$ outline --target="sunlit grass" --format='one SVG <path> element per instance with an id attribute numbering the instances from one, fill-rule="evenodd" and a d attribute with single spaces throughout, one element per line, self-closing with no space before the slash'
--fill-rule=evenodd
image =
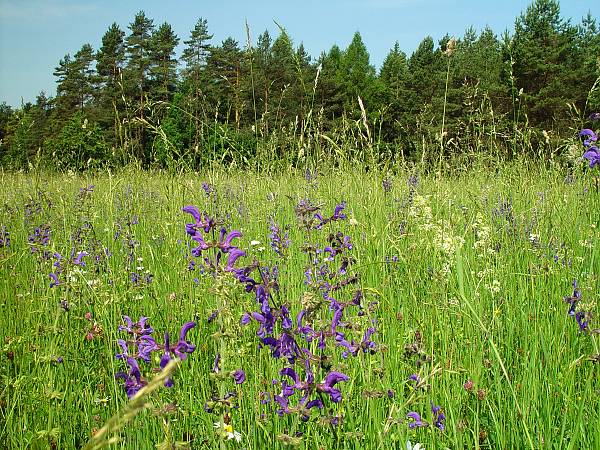
<path id="1" fill-rule="evenodd" d="M 599 298 L 600 197 L 584 173 L 565 183 L 565 173 L 516 165 L 495 171 L 484 170 L 440 178 L 421 176 L 415 188 L 407 182 L 411 172 L 391 174 L 346 170 L 326 170 L 309 183 L 301 174 L 288 173 L 278 176 L 217 172 L 181 175 L 151 174 L 135 170 L 96 175 L 2 174 L 0 225 L 10 232 L 11 246 L 0 248 L 0 335 L 2 339 L 0 441 L 9 448 L 81 448 L 128 400 L 113 375 L 124 367 L 115 357 L 121 315 L 148 316 L 155 329 L 176 334 L 183 323 L 193 319 L 199 324 L 187 336 L 198 348 L 177 370 L 173 389 L 162 389 L 148 398 L 152 405 L 121 430 L 121 448 L 154 448 L 158 444 L 188 443 L 193 448 L 274 448 L 285 445 L 282 436 L 300 432 L 304 448 L 403 448 L 408 440 L 433 448 L 600 447 L 600 384 L 597 364 L 588 359 L 599 353 L 597 335 L 582 333 L 563 300 L 576 278 L 583 295 L 581 307 L 595 314 Z M 343 401 L 332 408 L 344 417 L 338 429 L 319 423 L 318 414 L 305 424 L 275 414 L 273 406 L 261 404 L 259 392 L 278 393 L 271 381 L 284 365 L 270 357 L 268 349 L 258 349 L 254 326 L 239 328 L 238 319 L 254 302 L 240 287 L 228 281 L 216 292 L 210 278 L 188 272 L 189 240 L 181 207 L 190 204 L 224 218 L 228 228 L 243 231 L 238 246 L 269 265 L 279 263 L 281 298 L 296 315 L 305 289 L 303 270 L 307 257 L 299 250 L 306 240 L 322 241 L 324 237 L 299 231 L 293 208 L 301 198 L 308 198 L 328 211 L 345 199 L 349 218 L 321 231 L 322 236 L 339 228 L 352 238 L 360 284 L 376 319 L 378 353 L 332 362 L 351 378 L 342 387 Z M 90 262 L 67 283 L 50 289 L 52 261 L 41 261 L 31 252 L 27 236 L 36 225 L 50 223 L 52 233 L 48 249 L 69 256 L 73 246 L 70 239 L 85 217 L 93 226 L 93 236 L 111 251 L 98 274 Z M 242 436 L 242 443 L 220 441 L 213 427 L 221 418 L 203 411 L 216 385 L 209 375 L 221 341 L 219 327 L 232 332 L 226 339 L 225 370 L 244 369 L 249 377 L 241 387 L 228 386 L 239 393 L 239 409 L 232 411 L 232 425 Z M 278 263 L 268 241 L 270 217 L 282 227 L 289 225 L 292 244 L 288 261 Z M 441 405 L 447 417 L 444 432 L 432 427 L 409 430 L 405 413 L 415 410 L 431 423 L 430 402 Z M 128 233 L 137 241 L 135 267 L 153 274 L 153 282 L 144 287 L 131 285 L 123 236 Z M 43 211 L 26 220 L 24 205 L 43 192 Z M 75 201 L 79 188 L 95 184 L 94 192 L 83 208 Z M 417 373 L 428 388 L 415 390 L 407 378 Z M 223 308 L 219 322 L 207 323 L 207 316 L 216 308 Z M 217 191 L 217 198 L 206 195 L 200 184 L 208 181 Z M 389 193 L 381 187 L 384 177 L 393 181 Z M 597 317 L 591 317 L 590 329 L 599 328 Z"/>

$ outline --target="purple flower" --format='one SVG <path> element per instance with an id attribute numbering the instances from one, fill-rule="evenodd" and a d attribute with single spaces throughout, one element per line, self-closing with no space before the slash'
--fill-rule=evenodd
<path id="1" fill-rule="evenodd" d="M 85 263 L 83 260 L 84 257 L 89 255 L 89 253 L 85 251 L 80 251 L 82 252 L 78 252 L 74 260 L 73 259 L 73 264 L 85 267 Z"/>
<path id="2" fill-rule="evenodd" d="M 195 322 L 186 322 L 182 327 L 180 331 L 179 339 L 176 346 L 173 350 L 176 356 L 182 360 L 186 359 L 188 354 L 194 353 L 196 346 L 186 341 L 186 336 L 189 330 L 196 326 Z"/>
<path id="3" fill-rule="evenodd" d="M 441 410 L 441 406 L 435 406 L 433 402 L 431 402 L 431 408 L 433 416 L 434 422 L 434 426 L 435 426 L 442 431 L 444 431 L 445 427 L 444 423 L 445 419 L 445 415 L 444 414 Z"/>
<path id="4" fill-rule="evenodd" d="M 148 335 L 142 335 L 138 343 L 138 357 L 142 359 L 147 362 L 151 362 L 151 352 L 156 351 L 161 349 L 159 347 L 152 336 Z"/>
<path id="5" fill-rule="evenodd" d="M 583 331 L 587 329 L 589 321 L 589 319 L 587 319 L 587 315 L 584 311 L 580 311 L 575 314 L 575 318 L 579 326 L 580 331 Z"/>
<path id="6" fill-rule="evenodd" d="M 133 323 L 132 319 L 129 316 L 125 315 L 122 317 L 125 324 L 118 327 L 118 331 L 125 331 L 130 334 L 142 336 L 151 334 L 155 331 L 151 326 L 147 325 L 148 317 L 141 316 L 137 323 Z"/>
<path id="7" fill-rule="evenodd" d="M 295 359 L 301 355 L 300 348 L 291 334 L 284 332 L 279 338 L 267 337 L 261 339 L 262 344 L 267 345 L 271 347 L 272 356 L 275 358 L 286 357 L 290 363 L 294 363 Z"/>
<path id="8" fill-rule="evenodd" d="M 272 218 L 270 228 L 271 233 L 269 237 L 271 241 L 271 247 L 279 257 L 283 257 L 286 251 L 290 244 L 289 236 L 289 232 L 286 231 L 283 237 L 280 229 Z"/>
<path id="9" fill-rule="evenodd" d="M 317 385 L 317 391 L 322 392 L 328 394 L 333 402 L 336 403 L 340 402 L 342 399 L 341 391 L 340 391 L 334 387 L 338 382 L 343 382 L 348 381 L 349 377 L 343 373 L 332 371 L 326 377 L 324 382 Z"/>
<path id="10" fill-rule="evenodd" d="M 210 323 L 211 323 L 218 317 L 219 311 L 217 310 L 213 310 L 209 315 L 207 318 L 207 322 Z"/>
<path id="11" fill-rule="evenodd" d="M 596 165 L 600 163 L 600 151 L 599 151 L 597 146 L 590 146 L 586 152 L 584 153 L 583 158 L 587 159 L 589 162 L 589 167 L 592 168 Z"/>
<path id="12" fill-rule="evenodd" d="M 50 284 L 50 288 L 52 288 L 60 284 L 61 284 L 60 281 L 55 273 L 50 273 L 49 275 L 52 280 Z"/>
<path id="13" fill-rule="evenodd" d="M 342 220 L 348 218 L 343 212 L 346 206 L 346 202 L 342 201 L 341 203 L 335 206 L 333 215 L 329 218 L 325 218 L 319 213 L 314 213 L 314 217 L 317 221 L 315 228 L 319 230 L 326 224 L 333 221 Z"/>
<path id="14" fill-rule="evenodd" d="M 427 422 L 423 421 L 421 417 L 417 412 L 412 411 L 408 413 L 407 414 L 407 418 L 413 419 L 412 420 L 412 421 L 408 423 L 408 428 L 413 429 L 419 427 L 424 427 L 428 426 Z"/>
<path id="15" fill-rule="evenodd" d="M 309 414 L 311 409 L 315 407 L 319 409 L 323 409 L 324 406 L 322 401 L 319 399 L 314 399 L 310 401 L 304 406 L 303 405 L 301 419 L 304 422 L 308 421 L 310 417 Z"/>
<path id="16" fill-rule="evenodd" d="M 348 217 L 342 211 L 346 208 L 346 203 L 347 202 L 343 201 L 335 207 L 333 217 L 332 215 L 332 220 L 338 220 L 345 219 Z"/>
<path id="17" fill-rule="evenodd" d="M 116 379 L 121 378 L 125 380 L 125 389 L 127 394 L 130 399 L 141 389 L 148 383 L 141 378 L 141 374 L 137 362 L 134 358 L 128 357 L 127 362 L 130 367 L 129 373 L 121 372 L 116 373 L 115 376 Z"/>
<path id="18" fill-rule="evenodd" d="M 172 358 L 173 355 L 182 360 L 186 359 L 188 354 L 194 353 L 196 346 L 186 341 L 187 332 L 196 325 L 194 322 L 187 322 L 182 326 L 177 344 L 173 347 L 171 347 L 168 333 L 165 331 L 164 340 L 164 352 L 159 363 L 162 370 Z M 165 386 L 170 387 L 173 385 L 171 380 L 169 379 L 165 382 Z"/>
<path id="19" fill-rule="evenodd" d="M 202 229 L 207 234 L 215 225 L 214 219 L 209 218 L 206 214 L 203 218 L 199 211 L 194 205 L 189 205 L 182 208 L 182 211 L 191 214 L 195 220 L 195 224 L 186 224 L 186 229 L 187 233 L 194 237 L 197 233 L 197 230 Z"/>
<path id="20" fill-rule="evenodd" d="M 591 114 L 590 113 L 589 120 L 594 121 L 600 120 L 600 114 L 599 112 L 595 112 Z"/>
<path id="21" fill-rule="evenodd" d="M 231 374 L 236 384 L 243 384 L 246 379 L 246 375 L 244 371 L 240 369 L 233 372 Z"/>
<path id="22" fill-rule="evenodd" d="M 419 182 L 419 178 L 418 175 L 414 174 L 408 178 L 407 183 L 409 187 L 409 188 L 414 189 L 418 186 Z"/>
<path id="23" fill-rule="evenodd" d="M 280 375 L 290 377 L 294 384 L 288 384 L 287 380 L 282 380 L 282 396 L 287 397 L 293 395 L 295 390 L 304 391 L 308 391 L 312 389 L 314 382 L 314 376 L 307 366 L 307 377 L 306 381 L 301 381 L 300 378 L 294 369 L 290 368 L 285 368 L 280 371 Z"/>
<path id="24" fill-rule="evenodd" d="M 289 408 L 289 401 L 287 397 L 280 396 L 275 394 L 274 399 L 280 406 L 281 407 L 276 410 L 276 412 L 279 416 L 283 416 L 283 414 L 288 414 L 292 412 Z"/>
<path id="25" fill-rule="evenodd" d="M 575 315 L 575 311 L 577 304 L 581 299 L 582 294 L 580 293 L 582 292 L 577 289 L 577 282 L 575 279 L 573 282 L 573 294 L 564 298 L 564 302 L 570 304 L 570 307 L 568 311 L 568 315 L 573 316 Z"/>
<path id="26" fill-rule="evenodd" d="M 205 182 L 202 182 L 201 186 L 202 188 L 205 192 L 207 196 L 210 196 L 214 191 L 213 187 L 209 184 Z"/>
<path id="27" fill-rule="evenodd" d="M 594 131 L 590 129 L 583 129 L 579 134 L 579 136 L 584 138 L 583 144 L 586 148 L 587 147 L 591 146 L 594 142 L 596 142 L 598 138 Z"/>
<path id="28" fill-rule="evenodd" d="M 273 333 L 275 322 L 275 316 L 268 310 L 262 313 L 255 312 L 251 312 L 251 317 L 260 324 L 259 328 L 256 334 L 260 337 L 263 338 Z"/>
<path id="29" fill-rule="evenodd" d="M 224 253 L 228 253 L 233 249 L 238 249 L 231 245 L 231 241 L 235 238 L 241 237 L 242 235 L 240 231 L 234 230 L 227 234 L 226 228 L 221 228 L 220 233 L 219 242 L 217 245 Z"/>
<path id="30" fill-rule="evenodd" d="M 413 381 L 417 384 L 419 384 L 421 380 L 419 376 L 416 374 L 412 374 L 409 376 L 409 380 Z"/>
<path id="31" fill-rule="evenodd" d="M 245 256 L 245 252 L 237 248 L 233 247 L 229 250 L 229 254 L 225 270 L 228 271 L 233 271 L 234 269 L 234 265 L 237 259 L 243 256 Z"/>
<path id="32" fill-rule="evenodd" d="M 351 342 L 345 339 L 344 333 L 336 332 L 335 335 L 336 345 L 345 347 L 347 349 L 342 354 L 342 358 L 348 358 L 349 354 L 352 354 L 353 356 L 357 356 L 359 348 L 353 339 Z"/>
<path id="33" fill-rule="evenodd" d="M 250 314 L 246 313 L 244 313 L 241 318 L 240 321 L 240 325 L 245 326 L 249 324 L 251 322 L 251 318 Z"/>
<path id="34" fill-rule="evenodd" d="M 371 340 L 371 336 L 377 331 L 374 328 L 370 327 L 365 331 L 363 338 L 361 342 L 361 346 L 362 350 L 366 353 L 367 351 L 374 355 L 375 352 L 377 347 L 376 343 Z"/>
<path id="35" fill-rule="evenodd" d="M 121 339 L 118 339 L 117 342 L 118 344 L 121 348 L 122 353 L 118 353 L 115 355 L 117 359 L 125 359 L 129 357 L 128 352 L 128 347 L 127 342 Z"/>

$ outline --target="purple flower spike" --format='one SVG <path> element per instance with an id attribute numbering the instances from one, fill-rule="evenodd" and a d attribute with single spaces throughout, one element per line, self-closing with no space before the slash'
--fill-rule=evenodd
<path id="1" fill-rule="evenodd" d="M 196 235 L 198 229 L 202 229 L 207 234 L 215 225 L 214 221 L 207 216 L 202 217 L 199 211 L 194 205 L 189 205 L 182 208 L 182 211 L 191 214 L 195 221 L 195 224 L 186 224 L 186 232 L 192 236 Z"/>
<path id="2" fill-rule="evenodd" d="M 244 313 L 240 319 L 240 325 L 245 326 L 247 325 L 251 322 L 251 318 L 250 314 L 246 313 Z"/>
<path id="3" fill-rule="evenodd" d="M 304 412 L 301 416 L 301 420 L 304 422 L 308 421 L 310 417 L 308 414 L 310 413 L 310 409 L 314 408 L 323 409 L 324 405 L 320 399 L 316 399 L 309 401 L 304 408 Z"/>
<path id="4" fill-rule="evenodd" d="M 584 137 L 585 138 L 584 143 L 583 141 L 584 146 L 588 147 L 598 140 L 598 138 L 594 131 L 590 129 L 583 129 L 579 134 L 580 137 Z"/>
<path id="5" fill-rule="evenodd" d="M 137 323 L 133 323 L 132 319 L 128 316 L 124 315 L 122 317 L 125 324 L 118 327 L 118 331 L 125 331 L 130 334 L 137 336 L 142 336 L 151 334 L 155 331 L 151 326 L 147 325 L 148 317 L 140 317 Z"/>
<path id="6" fill-rule="evenodd" d="M 117 359 L 125 359 L 129 356 L 128 353 L 128 348 L 127 343 L 123 340 L 118 338 L 117 342 L 120 347 L 121 347 L 122 351 L 122 353 L 117 353 L 116 356 Z"/>
<path id="7" fill-rule="evenodd" d="M 246 379 L 246 375 L 244 371 L 240 369 L 233 372 L 231 374 L 236 384 L 243 384 Z"/>
<path id="8" fill-rule="evenodd" d="M 412 419 L 412 421 L 408 423 L 408 428 L 413 429 L 419 427 L 424 427 L 428 426 L 427 422 L 423 421 L 421 417 L 417 412 L 412 411 L 407 414 L 407 418 L 408 418 Z"/>
<path id="9" fill-rule="evenodd" d="M 196 346 L 186 341 L 186 336 L 189 330 L 196 326 L 195 322 L 186 322 L 182 327 L 180 333 L 179 340 L 173 351 L 177 357 L 183 360 L 187 358 L 187 354 L 190 354 L 194 352 L 196 348 Z"/>
<path id="10" fill-rule="evenodd" d="M 245 252 L 237 248 L 233 247 L 229 250 L 229 254 L 225 270 L 228 271 L 232 271 L 234 268 L 235 263 L 237 259 L 243 256 L 245 256 Z"/>
<path id="11" fill-rule="evenodd" d="M 346 205 L 346 201 L 342 201 L 340 204 L 336 205 L 332 219 L 335 220 L 345 219 L 347 218 L 346 214 L 341 213 L 345 209 Z"/>
<path id="12" fill-rule="evenodd" d="M 584 311 L 580 311 L 575 314 L 575 318 L 579 326 L 580 331 L 582 331 L 586 330 L 588 326 L 589 320 L 587 320 L 587 315 Z"/>
<path id="13" fill-rule="evenodd" d="M 121 378 L 125 380 L 125 386 L 126 392 L 129 398 L 131 398 L 141 389 L 148 383 L 141 378 L 141 374 L 137 362 L 134 358 L 128 357 L 127 362 L 130 367 L 130 371 L 128 374 L 124 372 L 119 372 L 115 374 L 115 378 Z"/>
<path id="14" fill-rule="evenodd" d="M 442 431 L 444 431 L 445 427 L 444 423 L 445 419 L 445 415 L 444 414 L 441 410 L 441 406 L 435 406 L 433 402 L 431 402 L 431 408 L 433 416 L 434 422 L 434 426 L 435 426 Z"/>
<path id="15" fill-rule="evenodd" d="M 324 383 L 318 384 L 317 387 L 317 391 L 322 392 L 328 394 L 333 402 L 336 403 L 340 402 L 342 399 L 341 391 L 333 387 L 339 382 L 347 381 L 349 378 L 348 376 L 340 372 L 332 371 L 326 377 Z"/>
<path id="16" fill-rule="evenodd" d="M 160 348 L 152 337 L 148 335 L 143 335 L 145 336 L 141 336 L 140 341 L 138 344 L 138 357 L 142 359 L 147 362 L 151 362 L 151 353 L 154 351 L 160 350 Z"/>
<path id="17" fill-rule="evenodd" d="M 583 158 L 587 159 L 589 162 L 589 167 L 592 168 L 598 164 L 600 163 L 600 151 L 599 151 L 597 146 L 590 146 L 586 152 L 584 153 Z"/>
<path id="18" fill-rule="evenodd" d="M 564 302 L 569 304 L 570 306 L 569 310 L 568 311 L 568 315 L 573 316 L 575 315 L 576 306 L 581 299 L 582 293 L 581 295 L 581 291 L 578 290 L 577 286 L 577 282 L 575 279 L 573 282 L 573 294 L 564 298 Z"/>
<path id="19" fill-rule="evenodd" d="M 231 231 L 230 233 L 226 235 L 226 231 L 224 227 L 221 230 L 219 243 L 218 246 L 222 251 L 226 253 L 230 252 L 234 248 L 231 243 L 234 238 L 238 238 L 242 236 L 242 233 L 236 230 Z"/>
<path id="20" fill-rule="evenodd" d="M 54 273 L 50 273 L 49 275 L 52 280 L 50 284 L 50 288 L 52 288 L 60 284 L 60 282 L 56 274 Z"/>
<path id="21" fill-rule="evenodd" d="M 74 260 L 73 259 L 73 264 L 85 267 L 86 264 L 85 263 L 83 260 L 84 257 L 89 255 L 89 253 L 85 251 L 80 251 L 82 252 L 78 252 Z"/>

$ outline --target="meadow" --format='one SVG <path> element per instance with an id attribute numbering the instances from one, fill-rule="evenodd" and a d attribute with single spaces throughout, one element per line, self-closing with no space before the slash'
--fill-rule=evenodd
<path id="1" fill-rule="evenodd" d="M 173 174 L 125 168 L 112 173 L 0 173 L 0 359 L 0 448 L 129 448 L 133 449 L 234 448 L 380 449 L 397 448 L 600 448 L 600 361 L 598 307 L 600 296 L 600 195 L 589 173 L 525 161 L 448 174 L 422 173 L 411 167 L 391 172 L 333 167 L 308 172 L 287 170 L 278 175 L 219 170 Z"/>

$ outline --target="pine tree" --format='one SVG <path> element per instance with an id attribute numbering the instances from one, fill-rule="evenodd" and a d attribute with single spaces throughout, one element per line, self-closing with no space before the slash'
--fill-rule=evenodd
<path id="1" fill-rule="evenodd" d="M 190 38 L 183 43 L 187 46 L 183 51 L 182 58 L 186 65 L 183 72 L 186 77 L 194 78 L 199 81 L 199 76 L 202 69 L 206 66 L 208 57 L 211 49 L 209 42 L 213 37 L 208 31 L 207 19 L 199 18 L 194 28 L 191 32 Z"/>
<path id="2" fill-rule="evenodd" d="M 523 89 L 523 98 L 529 114 L 530 123 L 549 129 L 553 127 L 553 122 L 562 120 L 566 115 L 566 104 L 577 96 L 575 91 L 580 90 L 580 85 L 568 75 L 576 66 L 574 47 L 576 30 L 560 17 L 560 7 L 557 0 L 536 0 L 516 19 L 515 26 L 514 45 L 515 63 L 513 68 L 518 88 Z"/>
<path id="3" fill-rule="evenodd" d="M 93 98 L 94 92 L 94 86 L 96 82 L 95 72 L 92 64 L 94 60 L 94 51 L 90 44 L 84 44 L 79 51 L 75 54 L 73 59 L 67 54 L 59 63 L 54 73 L 58 80 L 56 103 L 56 119 L 60 124 L 69 117 L 77 110 L 83 110 Z"/>
<path id="4" fill-rule="evenodd" d="M 383 92 L 383 96 L 382 100 L 385 112 L 383 119 L 385 138 L 392 140 L 400 134 L 400 127 L 398 126 L 403 120 L 408 109 L 407 100 L 408 64 L 406 54 L 401 50 L 398 41 L 387 55 L 383 63 L 379 74 L 378 81 L 382 88 Z"/>
<path id="5" fill-rule="evenodd" d="M 183 99 L 184 106 L 191 116 L 192 122 L 190 125 L 193 129 L 192 133 L 193 147 L 197 147 L 200 142 L 202 134 L 202 119 L 208 120 L 208 113 L 201 114 L 205 109 L 208 84 L 208 78 L 206 72 L 206 68 L 211 49 L 209 42 L 213 36 L 208 31 L 207 19 L 199 18 L 193 30 L 191 31 L 190 38 L 183 43 L 186 45 L 182 55 L 182 59 L 185 63 L 185 67 L 183 71 L 183 80 L 186 93 Z"/>
<path id="6" fill-rule="evenodd" d="M 222 121 L 226 122 L 234 122 L 237 130 L 241 126 L 243 106 L 242 101 L 243 53 L 240 49 L 236 40 L 230 37 L 222 42 L 220 46 L 211 47 L 207 65 L 207 70 L 211 86 L 209 94 L 209 98 L 211 103 L 219 106 L 219 116 Z"/>
<path id="7" fill-rule="evenodd" d="M 338 74 L 340 73 L 343 54 L 342 50 L 337 45 L 333 45 L 331 49 L 326 53 L 322 53 L 317 62 L 321 69 L 319 80 L 317 81 L 316 96 L 316 103 L 318 107 L 323 109 L 324 116 L 331 121 L 341 117 L 343 112 L 344 96 L 343 90 L 338 82 Z"/>
<path id="8" fill-rule="evenodd" d="M 396 42 L 393 48 L 388 54 L 383 62 L 379 77 L 386 89 L 386 97 L 389 102 L 399 102 L 403 96 L 403 92 L 407 81 L 408 73 L 408 67 L 406 54 L 400 50 L 399 42 Z"/>
<path id="9" fill-rule="evenodd" d="M 140 11 L 129 26 L 130 34 L 126 39 L 126 47 L 127 63 L 124 75 L 127 99 L 133 111 L 129 111 L 129 119 L 137 118 L 142 124 L 145 119 L 145 111 L 149 89 L 149 71 L 152 64 L 152 34 L 154 30 L 153 20 L 146 17 L 144 12 Z M 146 135 L 144 128 L 140 125 L 131 127 L 136 139 L 133 143 L 134 153 L 140 161 L 144 158 Z"/>
<path id="10" fill-rule="evenodd" d="M 441 65 L 442 61 L 440 55 L 434 51 L 434 43 L 432 37 L 428 36 L 421 41 L 421 42 L 408 61 L 409 80 L 408 83 L 410 92 L 409 103 L 409 107 L 413 115 L 418 114 L 425 105 L 431 104 L 435 96 L 439 91 L 442 77 L 441 73 L 442 69 Z"/>
<path id="11" fill-rule="evenodd" d="M 337 78 L 345 98 L 345 102 L 344 106 L 346 111 L 359 113 L 358 98 L 360 96 L 364 103 L 370 108 L 372 107 L 371 102 L 376 71 L 369 61 L 369 54 L 359 32 L 355 32 L 352 41 L 348 47 L 344 52 L 341 60 Z"/>
<path id="12" fill-rule="evenodd" d="M 286 32 L 282 29 L 280 34 L 273 43 L 271 50 L 270 76 L 272 80 L 270 87 L 272 94 L 270 110 L 276 112 L 276 123 L 282 120 L 286 117 L 293 117 L 297 111 L 292 104 L 295 100 L 291 98 L 293 84 L 298 81 L 295 75 L 294 62 L 294 51 L 291 40 Z"/>
<path id="13" fill-rule="evenodd" d="M 587 115 L 592 112 L 598 112 L 600 108 L 600 81 L 600 28 L 595 18 L 589 12 L 582 20 L 581 24 L 577 28 L 577 52 L 578 70 L 571 74 L 579 80 L 581 85 L 580 94 L 576 101 L 577 107 Z M 592 90 L 595 84 L 595 88 L 592 92 Z"/>
<path id="14" fill-rule="evenodd" d="M 98 109 L 97 120 L 100 127 L 105 130 L 108 141 L 113 145 L 124 145 L 117 137 L 120 133 L 120 118 L 124 112 L 122 76 L 125 60 L 125 47 L 124 38 L 125 34 L 116 23 L 113 23 L 102 37 L 102 45 L 96 56 L 97 63 L 96 68 L 99 77 L 100 89 L 98 100 Z"/>
<path id="15" fill-rule="evenodd" d="M 178 62 L 175 58 L 175 47 L 179 44 L 179 39 L 173 31 L 170 25 L 165 22 L 153 33 L 151 41 L 151 53 L 150 57 L 152 64 L 149 69 L 149 73 L 152 83 L 153 89 L 152 96 L 153 100 L 158 100 L 167 102 L 171 101 L 177 79 L 176 67 Z"/>
<path id="16" fill-rule="evenodd" d="M 256 47 L 251 50 L 252 63 L 252 71 L 254 90 L 253 96 L 256 103 L 257 113 L 261 113 L 265 117 L 270 112 L 269 108 L 271 92 L 272 74 L 272 40 L 269 33 L 266 29 L 265 32 L 258 37 Z"/>

